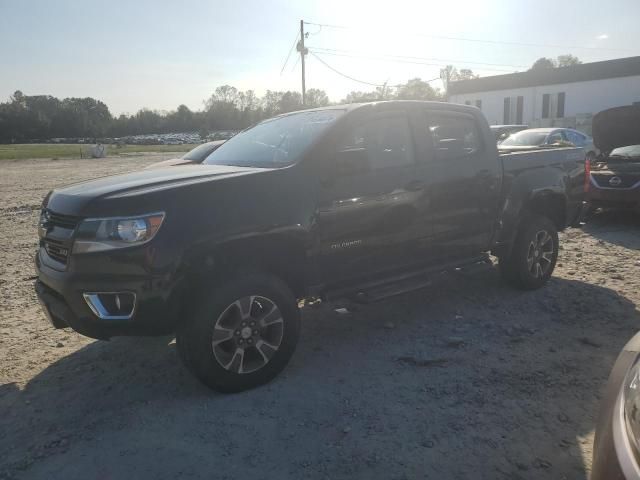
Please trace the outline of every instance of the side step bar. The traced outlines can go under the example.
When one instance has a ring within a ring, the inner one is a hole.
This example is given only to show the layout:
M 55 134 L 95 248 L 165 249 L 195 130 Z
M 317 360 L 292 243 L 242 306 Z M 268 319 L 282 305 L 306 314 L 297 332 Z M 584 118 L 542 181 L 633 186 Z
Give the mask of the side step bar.
M 322 296 L 328 300 L 349 297 L 360 303 L 370 303 L 430 286 L 432 282 L 434 275 L 447 272 L 458 271 L 465 273 L 473 273 L 487 270 L 492 264 L 488 253 L 469 259 L 463 262 L 457 262 L 403 274 L 340 289 L 329 290 Z

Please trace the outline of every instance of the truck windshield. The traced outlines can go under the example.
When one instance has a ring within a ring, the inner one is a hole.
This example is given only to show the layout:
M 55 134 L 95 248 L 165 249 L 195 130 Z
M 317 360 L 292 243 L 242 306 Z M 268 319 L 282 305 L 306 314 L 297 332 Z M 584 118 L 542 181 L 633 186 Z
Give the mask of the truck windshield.
M 521 131 L 512 134 L 501 142 L 500 146 L 535 146 L 544 145 L 548 132 L 529 131 Z
M 278 117 L 264 121 L 230 139 L 206 158 L 203 164 L 216 165 L 226 165 L 246 167 L 269 168 L 283 167 L 296 163 L 303 152 L 338 118 L 345 112 L 342 108 L 316 111 L 301 112 Z

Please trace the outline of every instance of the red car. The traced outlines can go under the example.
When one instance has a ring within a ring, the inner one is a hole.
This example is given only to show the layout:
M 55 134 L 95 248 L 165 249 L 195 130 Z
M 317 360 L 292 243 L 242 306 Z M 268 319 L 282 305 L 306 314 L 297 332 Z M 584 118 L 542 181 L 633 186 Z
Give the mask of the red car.
M 593 123 L 593 140 L 601 153 L 590 165 L 589 181 L 584 185 L 587 192 L 587 198 L 591 211 L 601 208 L 616 208 L 633 209 L 640 212 L 640 106 L 633 105 L 613 108 L 601 112 L 594 116 Z

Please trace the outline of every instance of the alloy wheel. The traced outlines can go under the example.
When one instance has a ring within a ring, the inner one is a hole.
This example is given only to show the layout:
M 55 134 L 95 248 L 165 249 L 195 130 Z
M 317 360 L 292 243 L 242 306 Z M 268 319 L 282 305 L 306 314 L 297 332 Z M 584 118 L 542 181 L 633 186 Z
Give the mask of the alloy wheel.
M 217 319 L 212 334 L 212 349 L 217 362 L 225 369 L 233 373 L 244 374 L 255 372 L 268 364 L 280 347 L 283 338 L 284 326 L 282 315 L 275 302 L 264 296 L 253 295 L 240 298 L 228 306 Z
M 531 275 L 536 278 L 540 278 L 547 274 L 552 267 L 553 259 L 555 251 L 555 246 L 552 236 L 545 230 L 539 230 L 536 234 L 533 240 L 530 242 L 527 254 L 527 263 L 528 269 Z

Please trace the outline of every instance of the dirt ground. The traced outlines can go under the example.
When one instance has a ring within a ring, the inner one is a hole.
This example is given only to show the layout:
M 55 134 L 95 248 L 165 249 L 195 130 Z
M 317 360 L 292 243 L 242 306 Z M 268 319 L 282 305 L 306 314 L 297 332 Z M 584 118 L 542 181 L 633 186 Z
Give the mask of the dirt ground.
M 570 229 L 562 235 L 562 250 L 555 276 L 543 290 L 522 293 L 504 285 L 495 270 L 439 276 L 430 288 L 338 314 L 332 304 L 304 310 L 301 344 L 284 374 L 265 387 L 235 395 L 220 395 L 203 388 L 179 363 L 172 338 L 118 338 L 108 342 L 90 340 L 70 331 L 50 328 L 36 302 L 32 261 L 37 244 L 36 226 L 40 202 L 49 189 L 78 180 L 139 168 L 164 157 L 152 156 L 123 159 L 6 161 L 0 164 L 0 241 L 4 247 L 0 268 L 0 478 L 77 479 L 166 478 L 355 479 L 451 479 L 583 479 L 588 476 L 596 414 L 607 376 L 619 350 L 640 326 L 640 219 L 621 214 L 601 214 L 583 229 Z

